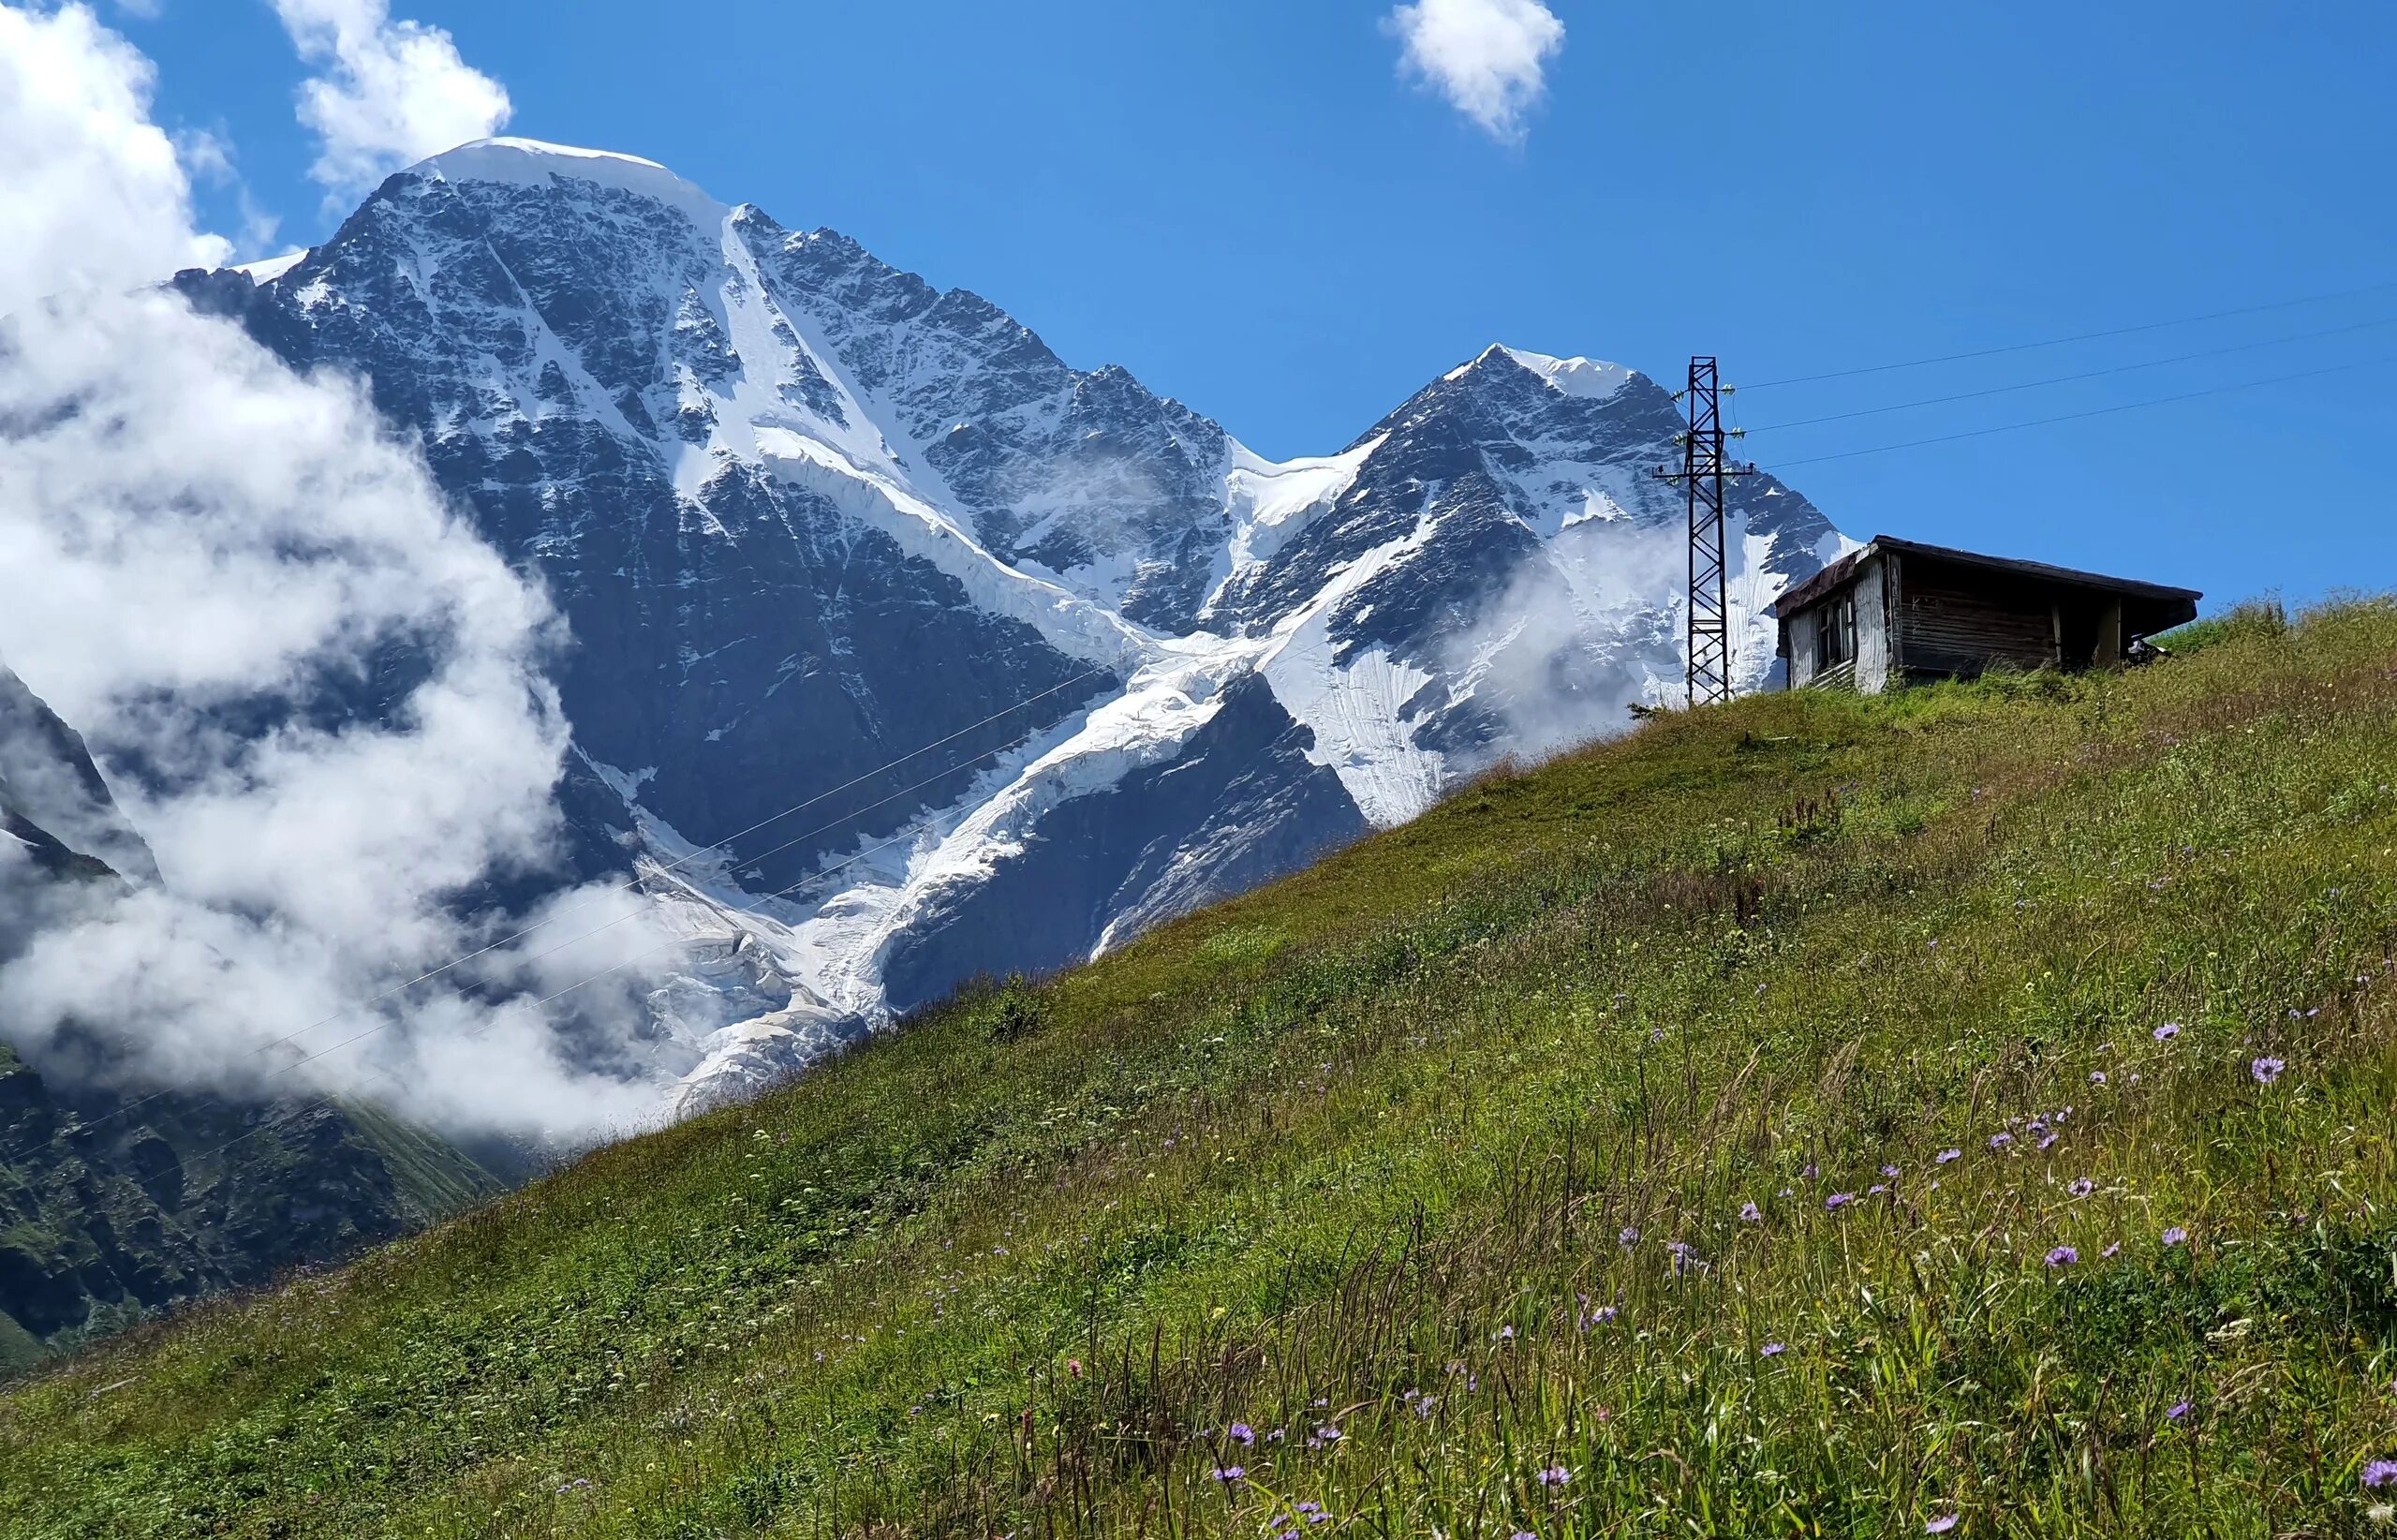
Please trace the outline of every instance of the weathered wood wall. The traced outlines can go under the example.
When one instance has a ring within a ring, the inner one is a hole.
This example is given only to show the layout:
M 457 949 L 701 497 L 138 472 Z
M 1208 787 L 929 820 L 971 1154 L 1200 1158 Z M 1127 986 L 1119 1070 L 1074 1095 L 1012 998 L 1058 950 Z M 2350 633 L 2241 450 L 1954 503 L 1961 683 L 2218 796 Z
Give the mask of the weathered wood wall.
M 1907 674 L 1974 675 L 1999 664 L 2029 670 L 2060 662 L 2054 595 L 2049 587 L 1909 558 L 1904 564 L 1897 639 L 1899 666 Z

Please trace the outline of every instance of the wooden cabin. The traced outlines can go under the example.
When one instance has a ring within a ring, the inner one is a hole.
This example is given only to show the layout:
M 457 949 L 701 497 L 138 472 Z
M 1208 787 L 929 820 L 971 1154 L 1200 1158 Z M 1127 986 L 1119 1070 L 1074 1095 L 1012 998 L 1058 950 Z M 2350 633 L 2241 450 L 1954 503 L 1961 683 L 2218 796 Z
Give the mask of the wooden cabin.
M 2137 642 L 2193 621 L 2200 595 L 2196 591 L 1949 549 L 1880 536 L 1784 593 L 1774 607 L 1790 688 L 1842 687 L 1870 693 L 1913 681 L 1977 675 L 1991 668 L 2078 670 L 2116 665 L 2132 657 Z

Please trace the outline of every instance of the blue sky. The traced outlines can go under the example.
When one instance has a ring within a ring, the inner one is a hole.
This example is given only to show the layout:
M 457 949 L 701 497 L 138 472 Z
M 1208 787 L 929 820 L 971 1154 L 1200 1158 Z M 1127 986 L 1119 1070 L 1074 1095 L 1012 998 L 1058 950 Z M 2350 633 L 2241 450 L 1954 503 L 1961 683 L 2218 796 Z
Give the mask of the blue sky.
M 466 63 L 505 83 L 512 133 L 643 154 L 790 225 L 841 228 L 893 262 L 992 297 L 1082 366 L 1118 361 L 1276 456 L 1339 449 L 1427 380 L 1491 342 L 1612 359 L 1675 380 L 1694 349 L 1720 354 L 1727 380 L 1764 381 L 2397 283 L 2397 215 L 2387 194 L 2397 7 L 2368 4 L 1650 5 L 1547 0 L 1563 32 L 1517 137 L 1490 131 L 1401 67 L 1389 0 L 1210 0 L 1204 5 L 965 0 L 401 3 L 399 14 L 450 31 Z M 1737 420 L 1763 425 L 2345 327 L 2346 331 L 2049 388 L 1751 437 L 1744 452 L 1772 465 L 2354 362 L 2346 372 L 2053 426 L 1793 467 L 1786 474 L 1853 536 L 1887 532 L 2196 584 L 2218 598 L 2392 585 L 2385 451 L 2397 410 L 2397 286 L 2375 292 L 2084 344 L 1741 394 Z M 248 199 L 280 219 L 283 246 L 319 237 L 336 215 L 307 172 L 319 149 L 292 111 L 305 69 L 266 0 L 151 0 L 105 14 L 159 66 L 159 121 L 228 142 Z M 243 223 L 236 187 L 204 189 L 216 229 Z

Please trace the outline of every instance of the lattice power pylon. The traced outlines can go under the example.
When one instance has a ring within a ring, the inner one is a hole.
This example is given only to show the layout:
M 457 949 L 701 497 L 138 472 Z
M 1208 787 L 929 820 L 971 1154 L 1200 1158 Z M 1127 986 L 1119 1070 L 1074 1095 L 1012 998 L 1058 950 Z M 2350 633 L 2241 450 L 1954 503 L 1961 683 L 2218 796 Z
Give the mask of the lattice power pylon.
M 1694 355 L 1684 393 L 1689 423 L 1681 437 L 1683 459 L 1680 467 L 1662 466 L 1655 472 L 1661 479 L 1681 482 L 1686 490 L 1689 521 L 1688 694 L 1691 706 L 1728 700 L 1732 692 L 1733 664 L 1726 588 L 1725 490 L 1727 480 L 1754 473 L 1755 466 L 1726 464 L 1716 358 Z

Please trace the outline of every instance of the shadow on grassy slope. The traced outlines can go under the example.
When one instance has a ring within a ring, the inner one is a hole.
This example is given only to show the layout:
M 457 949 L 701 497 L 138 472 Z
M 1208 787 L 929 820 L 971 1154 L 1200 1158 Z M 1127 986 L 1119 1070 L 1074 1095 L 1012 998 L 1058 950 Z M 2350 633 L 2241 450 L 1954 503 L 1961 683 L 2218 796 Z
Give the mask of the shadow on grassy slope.
M 2393 938 L 2397 933 L 2397 608 L 2360 602 L 2271 629 L 2236 627 L 2163 665 L 2122 677 L 2001 679 L 1872 699 L 1785 694 L 1656 720 L 1625 740 L 1475 784 L 1422 820 L 1056 980 L 992 985 L 770 1098 L 629 1144 L 339 1274 L 204 1310 L 84 1357 L 0 1399 L 0 1529 L 12 1535 L 703 1535 L 770 1533 L 1914 1534 L 1952 1517 L 1961 1534 L 2336 1533 L 2368 1523 L 2370 1460 L 2397 1454 Z

